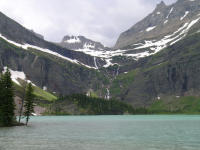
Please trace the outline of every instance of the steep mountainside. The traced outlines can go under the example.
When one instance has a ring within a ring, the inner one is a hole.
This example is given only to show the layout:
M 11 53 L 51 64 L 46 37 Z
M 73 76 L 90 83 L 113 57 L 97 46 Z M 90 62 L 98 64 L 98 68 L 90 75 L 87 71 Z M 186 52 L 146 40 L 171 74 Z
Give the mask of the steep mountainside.
M 17 46 L 22 47 L 25 49 L 29 48 L 34 48 L 40 51 L 53 54 L 58 56 L 65 57 L 70 61 L 74 63 L 84 65 L 89 68 L 92 67 L 94 68 L 95 66 L 94 62 L 94 58 L 86 54 L 81 52 L 77 52 L 58 46 L 57 45 L 50 42 L 48 42 L 41 38 L 41 35 L 37 34 L 32 31 L 25 28 L 13 20 L 9 18 L 0 12 L 0 36 L 8 41 L 9 41 Z M 103 65 L 104 64 L 106 63 L 99 59 L 99 63 L 100 61 Z
M 113 81 L 110 90 L 112 96 L 126 101 L 138 106 L 144 106 L 152 104 L 153 102 L 161 99 L 164 100 L 171 96 L 178 97 L 190 95 L 195 96 L 199 96 L 200 86 L 200 78 L 199 74 L 200 62 L 200 33 L 196 33 L 187 36 L 187 37 L 175 44 L 169 47 L 150 57 L 145 58 L 141 59 L 136 63 L 139 65 L 132 65 L 132 70 L 127 73 L 121 74 Z
M 26 50 L 19 48 L 14 45 L 7 43 L 8 42 L 0 38 L 0 67 L 2 71 L 5 66 L 9 67 L 14 71 L 22 72 L 26 75 L 27 79 L 31 81 L 38 86 L 42 88 L 45 87 L 52 92 L 63 94 L 80 93 L 86 93 L 90 89 L 94 89 L 96 90 L 104 85 L 103 82 L 107 83 L 106 82 L 107 79 L 99 72 L 93 69 L 89 69 L 86 67 L 81 66 L 70 62 L 53 55 L 32 49 Z
M 111 65 L 114 65 L 110 62 L 109 57 L 113 54 L 109 54 L 111 53 L 111 49 L 107 47 L 106 47 L 99 42 L 96 42 L 87 38 L 83 36 L 65 36 L 61 42 L 57 44 L 65 48 L 71 49 L 78 52 L 82 52 L 93 57 L 94 59 L 93 61 L 96 69 L 98 69 L 102 67 L 107 67 Z
M 17 74 L 23 75 L 23 77 L 18 77 L 24 79 L 24 75 L 29 80 L 39 87 L 44 88 L 52 92 L 56 92 L 58 94 L 85 93 L 92 89 L 100 95 L 105 95 L 105 93 L 98 93 L 98 90 L 104 88 L 106 91 L 107 77 L 100 72 L 96 71 L 94 60 L 94 57 L 88 55 L 81 52 L 78 52 L 64 48 L 50 42 L 44 40 L 37 34 L 32 31 L 26 29 L 22 26 L 4 15 L 5 14 L 0 13 L 0 68 L 1 72 L 6 66 L 11 69 Z M 96 58 L 100 62 L 104 62 L 100 59 Z
M 169 6 L 166 6 L 164 2 L 159 3 L 155 10 L 145 18 L 126 31 L 122 33 L 118 39 L 114 49 L 120 49 L 125 50 L 127 54 L 128 54 L 136 59 L 154 54 L 166 47 L 173 44 L 182 39 L 194 28 L 192 27 L 199 25 L 200 13 L 200 0 L 178 0 L 176 3 Z

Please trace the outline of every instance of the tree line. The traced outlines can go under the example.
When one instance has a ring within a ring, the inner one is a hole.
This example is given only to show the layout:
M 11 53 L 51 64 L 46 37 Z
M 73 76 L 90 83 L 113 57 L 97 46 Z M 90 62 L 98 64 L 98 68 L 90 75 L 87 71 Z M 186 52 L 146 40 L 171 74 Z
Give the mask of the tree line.
M 7 68 L 6 72 L 1 75 L 0 78 L 0 126 L 11 126 L 18 125 L 20 124 L 22 115 L 24 115 L 26 119 L 26 124 L 27 126 L 30 118 L 30 117 L 34 111 L 34 106 L 33 102 L 35 97 L 33 93 L 33 87 L 31 83 L 25 84 L 28 85 L 23 88 L 25 88 L 24 93 L 24 98 L 22 98 L 21 108 L 20 111 L 19 120 L 17 123 L 15 112 L 15 103 L 14 99 L 15 95 L 14 92 L 14 88 L 13 83 L 11 78 L 11 74 L 8 68 Z M 22 114 L 23 111 L 24 113 Z M 23 110 L 24 107 L 24 111 Z
M 107 100 L 107 99 L 92 97 L 87 96 L 83 94 L 73 94 L 67 96 L 59 97 L 57 101 L 52 105 L 52 113 L 54 114 L 58 114 L 62 112 L 65 112 L 63 105 L 73 103 L 74 104 L 80 109 L 78 110 L 86 110 L 82 112 L 84 113 L 79 112 L 82 114 L 93 115 L 115 115 L 130 114 L 134 114 L 134 109 L 131 105 L 124 102 L 113 99 Z M 60 105 L 61 103 L 62 105 Z
M 85 94 L 71 94 L 73 95 L 64 96 L 60 96 L 57 101 L 56 101 L 53 103 L 49 112 L 49 114 L 58 115 L 69 114 L 70 116 L 70 112 L 67 112 L 65 109 L 64 105 L 70 104 L 71 103 L 76 105 L 77 107 L 78 105 L 79 110 L 85 110 L 82 112 L 80 112 L 80 114 L 85 115 L 115 115 L 132 114 L 136 115 L 137 114 L 151 114 L 154 112 L 150 111 L 149 110 L 149 109 L 145 107 L 139 107 L 135 108 L 131 105 L 123 101 L 121 101 L 114 99 L 106 100 L 108 99 L 94 97 L 83 95 Z

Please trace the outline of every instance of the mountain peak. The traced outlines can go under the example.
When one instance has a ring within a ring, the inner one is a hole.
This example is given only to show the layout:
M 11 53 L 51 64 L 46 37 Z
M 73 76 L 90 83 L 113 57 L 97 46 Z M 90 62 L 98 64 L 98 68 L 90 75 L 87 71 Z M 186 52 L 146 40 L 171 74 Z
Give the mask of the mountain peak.
M 74 50 L 81 49 L 86 49 L 101 50 L 106 50 L 109 48 L 105 47 L 104 46 L 104 45 L 99 42 L 94 41 L 86 37 L 81 35 L 77 36 L 70 36 L 66 35 L 61 42 L 62 43 L 59 43 L 60 46 L 70 49 Z
M 161 10 L 166 7 L 167 7 L 167 6 L 164 1 L 161 1 L 161 2 L 157 4 L 156 9 L 157 10 Z

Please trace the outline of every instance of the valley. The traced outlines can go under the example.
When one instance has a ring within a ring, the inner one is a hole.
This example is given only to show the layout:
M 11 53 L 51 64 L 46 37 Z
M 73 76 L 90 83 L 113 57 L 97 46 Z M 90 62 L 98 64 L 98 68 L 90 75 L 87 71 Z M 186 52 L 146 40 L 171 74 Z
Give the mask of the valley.
M 130 105 L 135 109 L 139 109 L 143 108 L 147 111 L 158 101 L 162 101 L 166 105 L 169 97 L 175 97 L 186 98 L 191 96 L 195 99 L 199 98 L 200 83 L 199 75 L 199 58 L 200 16 L 200 5 L 199 1 L 179 0 L 175 3 L 167 6 L 163 1 L 158 4 L 153 12 L 120 35 L 114 47 L 107 47 L 100 43 L 83 36 L 70 36 L 66 35 L 61 41 L 56 43 L 44 40 L 43 36 L 39 34 L 27 29 L 18 23 L 2 13 L 0 13 L 0 67 L 1 73 L 7 66 L 10 70 L 12 75 L 12 79 L 17 85 L 17 96 L 20 97 L 20 83 L 26 80 L 34 84 L 36 88 L 36 94 L 39 98 L 38 104 L 41 103 L 48 106 L 51 101 L 55 101 L 60 97 L 69 96 L 75 94 L 81 94 L 100 99 L 115 100 Z M 199 113 L 196 109 L 194 113 Z

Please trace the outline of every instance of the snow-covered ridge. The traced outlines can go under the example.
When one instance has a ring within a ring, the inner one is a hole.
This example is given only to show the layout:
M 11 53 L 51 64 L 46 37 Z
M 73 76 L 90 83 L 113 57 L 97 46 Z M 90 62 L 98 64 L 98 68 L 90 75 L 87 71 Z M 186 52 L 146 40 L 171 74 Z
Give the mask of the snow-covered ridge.
M 89 43 L 85 43 L 83 47 L 83 48 L 88 49 L 94 49 L 95 48 L 95 44 L 93 45 Z
M 81 42 L 79 38 L 78 37 L 74 37 L 70 39 L 63 41 L 66 43 L 80 43 Z
M 8 68 L 9 72 L 10 70 L 11 76 L 12 81 L 21 86 L 21 85 L 18 80 L 19 79 L 26 81 L 29 83 L 32 83 L 33 86 L 37 86 L 31 81 L 29 79 L 28 81 L 24 72 L 16 71 L 15 71 L 7 67 L 4 67 L 3 73 L 5 73 L 7 69 Z
M 10 43 L 16 46 L 24 49 L 27 50 L 30 48 L 32 48 L 36 50 L 37 50 L 53 55 L 66 60 L 72 63 L 73 63 L 85 66 L 85 67 L 90 68 L 97 69 L 97 68 L 86 65 L 81 62 L 79 62 L 79 61 L 75 59 L 71 59 L 62 55 L 58 53 L 45 48 L 43 48 L 36 46 L 28 44 L 20 44 L 10 40 L 0 34 L 0 37 L 5 40 L 9 43 Z
M 148 51 L 140 53 L 131 55 L 134 57 L 134 55 L 137 59 L 142 57 L 152 55 L 167 47 L 168 45 L 172 45 L 184 38 L 187 34 L 190 28 L 200 20 L 200 17 L 190 22 L 186 23 L 176 31 L 172 34 L 166 36 L 162 39 L 157 41 L 158 40 L 144 41 L 144 43 L 137 43 L 132 45 L 137 46 L 139 46 L 133 49 L 149 49 L 153 51 L 154 52 L 148 53 L 150 52 L 146 52 Z
M 143 41 L 145 42 L 143 43 L 136 43 L 132 45 L 134 46 L 138 46 L 133 49 L 132 50 L 144 49 L 151 50 L 152 52 L 147 51 L 139 53 L 131 54 L 129 53 L 128 55 L 127 51 L 132 51 L 130 50 L 132 49 L 126 49 L 124 50 L 120 49 L 113 51 L 105 51 L 91 50 L 90 48 L 86 47 L 83 49 L 78 49 L 73 51 L 77 51 L 82 52 L 95 57 L 99 57 L 105 60 L 106 61 L 106 65 L 103 66 L 106 67 L 107 67 L 114 64 L 111 63 L 112 59 L 112 57 L 117 56 L 122 56 L 131 57 L 136 60 L 137 60 L 140 58 L 146 57 L 154 54 L 165 48 L 169 45 L 172 45 L 184 38 L 187 34 L 190 28 L 199 21 L 200 18 L 198 18 L 190 22 L 186 23 L 176 31 L 173 33 L 169 35 L 165 36 L 160 40 Z M 170 10 L 173 11 L 173 9 Z M 95 65 L 95 62 L 94 63 Z

